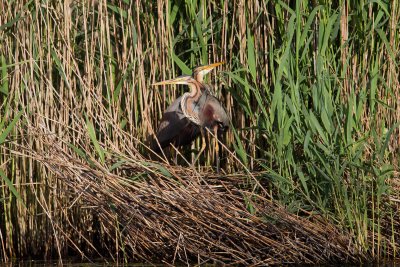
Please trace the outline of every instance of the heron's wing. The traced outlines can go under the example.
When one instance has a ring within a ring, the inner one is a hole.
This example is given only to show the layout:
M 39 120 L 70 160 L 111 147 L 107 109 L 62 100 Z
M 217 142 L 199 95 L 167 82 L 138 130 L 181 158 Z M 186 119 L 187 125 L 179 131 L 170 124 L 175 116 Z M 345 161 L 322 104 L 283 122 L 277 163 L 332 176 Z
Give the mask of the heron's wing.
M 188 145 L 200 134 L 200 130 L 199 126 L 191 122 L 189 122 L 189 124 L 185 127 L 179 133 L 176 137 L 174 141 L 175 146 L 183 146 Z
M 230 124 L 230 122 L 229 124 L 230 119 L 224 106 L 222 105 L 220 100 L 214 96 L 212 95 L 208 95 L 209 103 L 213 105 L 214 106 L 215 118 L 217 120 L 225 127 L 223 128 L 228 128 Z
M 198 104 L 199 108 L 200 120 L 203 126 L 210 128 L 217 122 L 222 124 L 224 129 L 229 127 L 229 117 L 225 109 L 222 105 L 220 101 L 214 96 L 205 92 L 199 100 Z
M 162 148 L 167 147 L 170 143 L 174 142 L 180 133 L 186 126 L 190 124 L 189 120 L 185 117 L 181 109 L 180 104 L 181 97 L 177 98 L 167 109 L 163 115 L 162 119 L 157 132 L 156 136 L 161 147 Z M 151 149 L 157 152 L 161 150 L 156 140 L 153 140 L 151 147 Z

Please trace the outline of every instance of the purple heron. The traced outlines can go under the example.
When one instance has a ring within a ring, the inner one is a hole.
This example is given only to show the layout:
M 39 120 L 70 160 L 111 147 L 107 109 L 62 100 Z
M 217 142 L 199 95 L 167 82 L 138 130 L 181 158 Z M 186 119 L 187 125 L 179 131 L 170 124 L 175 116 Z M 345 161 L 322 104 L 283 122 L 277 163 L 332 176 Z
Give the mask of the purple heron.
M 172 144 L 177 147 L 188 145 L 197 137 L 200 131 L 202 137 L 202 147 L 195 160 L 195 162 L 204 150 L 206 145 L 204 134 L 204 129 L 206 128 L 212 131 L 215 136 L 215 148 L 217 155 L 217 169 L 219 172 L 219 149 L 218 138 L 229 126 L 229 118 L 219 100 L 210 93 L 208 86 L 202 83 L 204 75 L 217 66 L 224 63 L 220 62 L 209 65 L 197 67 L 193 72 L 193 76 L 186 75 L 180 76 L 174 79 L 163 81 L 152 85 L 184 84 L 189 86 L 191 91 L 186 93 L 177 99 L 168 107 L 163 116 L 156 135 L 157 139 L 153 141 L 151 147 L 154 152 L 159 152 L 164 148 Z

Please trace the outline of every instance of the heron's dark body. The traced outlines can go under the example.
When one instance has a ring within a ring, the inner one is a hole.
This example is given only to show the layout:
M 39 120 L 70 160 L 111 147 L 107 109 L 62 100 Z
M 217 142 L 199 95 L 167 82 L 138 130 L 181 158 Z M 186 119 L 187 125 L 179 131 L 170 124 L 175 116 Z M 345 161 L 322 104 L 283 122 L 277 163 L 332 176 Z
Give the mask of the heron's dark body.
M 160 145 L 158 145 L 157 141 L 153 140 L 151 147 L 153 151 L 160 152 L 160 146 L 162 149 L 172 144 L 176 147 L 188 145 L 200 134 L 200 126 L 195 124 L 184 116 L 181 106 L 181 102 L 182 96 L 174 101 L 167 109 L 164 113 L 156 136 Z M 206 87 L 201 96 L 194 106 L 195 112 L 198 112 L 201 125 L 205 128 L 213 129 L 216 126 L 218 126 L 218 134 L 220 135 L 229 128 L 229 120 L 226 112 L 217 98 L 210 94 L 210 89 Z
M 187 145 L 198 136 L 199 132 L 198 126 L 190 122 L 188 118 L 185 117 L 181 108 L 181 102 L 182 96 L 174 101 L 167 109 L 163 115 L 159 128 L 156 135 L 159 143 L 159 145 L 155 139 L 152 143 L 151 149 L 156 152 L 160 152 L 160 147 L 164 148 L 172 144 L 176 147 L 184 146 Z

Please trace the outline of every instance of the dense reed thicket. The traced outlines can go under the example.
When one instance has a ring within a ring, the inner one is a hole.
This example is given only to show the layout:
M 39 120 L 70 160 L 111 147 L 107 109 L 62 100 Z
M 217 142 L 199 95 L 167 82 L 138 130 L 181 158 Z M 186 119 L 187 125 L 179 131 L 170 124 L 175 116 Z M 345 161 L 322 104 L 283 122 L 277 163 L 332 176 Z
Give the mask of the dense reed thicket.
M 151 177 L 145 168 L 156 168 L 160 177 L 168 178 L 171 161 L 167 158 L 158 163 L 148 161 L 152 153 L 146 145 L 155 132 L 162 113 L 171 102 L 187 88 L 152 88 L 151 83 L 186 73 L 197 65 L 225 60 L 226 65 L 209 75 L 208 81 L 226 107 L 233 123 L 224 143 L 224 176 L 240 173 L 244 183 L 257 193 L 263 192 L 290 212 L 300 216 L 324 218 L 350 238 L 352 249 L 369 258 L 397 257 L 400 241 L 399 226 L 400 181 L 398 177 L 400 98 L 399 58 L 400 54 L 400 4 L 396 1 L 262 1 L 258 0 L 208 1 L 32 1 L 0 1 L 0 187 L 0 246 L 2 259 L 18 256 L 62 257 L 71 254 L 97 255 L 94 251 L 107 250 L 116 255 L 126 248 L 109 231 L 103 220 L 113 215 L 97 215 L 97 209 L 84 190 L 107 190 L 106 187 L 74 187 L 74 181 L 65 182 L 66 177 L 85 183 L 84 177 L 66 175 L 72 163 L 102 173 L 112 173 L 121 177 L 126 174 L 122 166 L 126 161 L 140 163 L 140 171 L 128 174 L 130 183 L 144 182 Z M 183 169 L 201 176 L 209 172 L 213 160 L 209 152 L 194 169 L 182 160 Z M 251 214 L 253 207 L 244 194 L 243 201 Z M 191 151 L 185 150 L 182 156 L 190 162 Z M 53 139 L 55 150 L 49 143 L 49 136 Z M 68 155 L 63 163 L 61 153 Z M 269 214 L 257 213 L 260 218 Z M 91 191 L 92 195 L 104 193 Z

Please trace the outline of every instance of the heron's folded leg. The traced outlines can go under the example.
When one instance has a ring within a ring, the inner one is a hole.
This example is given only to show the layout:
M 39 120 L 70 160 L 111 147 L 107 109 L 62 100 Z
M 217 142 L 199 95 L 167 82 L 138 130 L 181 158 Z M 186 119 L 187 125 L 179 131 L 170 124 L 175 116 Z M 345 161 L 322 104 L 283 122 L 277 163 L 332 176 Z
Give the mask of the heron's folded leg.
M 178 155 L 177 151 L 174 151 L 175 156 L 174 161 L 175 165 L 178 165 Z
M 214 130 L 215 147 L 216 159 L 216 163 L 217 173 L 221 172 L 220 171 L 220 163 L 219 150 L 218 133 L 218 125 L 216 125 L 213 130 Z
M 193 163 L 193 165 L 196 163 L 202 153 L 205 149 L 206 145 L 206 141 L 204 131 L 202 127 L 200 127 L 200 129 L 202 140 L 202 145 L 200 150 Z

